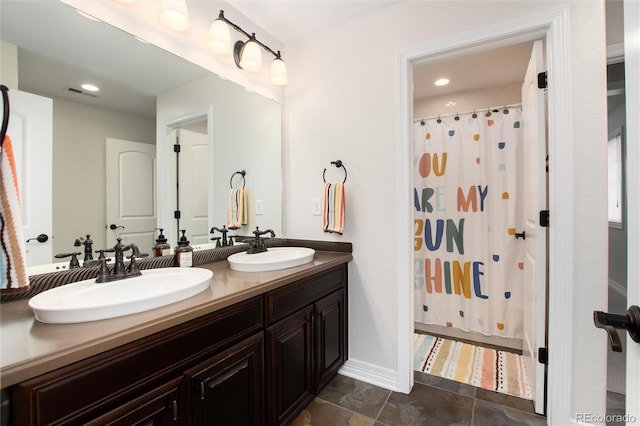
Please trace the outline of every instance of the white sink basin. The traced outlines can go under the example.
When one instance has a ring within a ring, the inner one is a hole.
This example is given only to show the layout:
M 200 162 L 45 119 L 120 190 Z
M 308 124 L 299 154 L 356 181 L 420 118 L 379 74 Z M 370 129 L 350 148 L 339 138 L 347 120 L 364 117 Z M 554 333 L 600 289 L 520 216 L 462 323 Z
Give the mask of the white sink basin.
M 41 293 L 30 299 L 29 304 L 39 321 L 47 323 L 77 323 L 111 318 L 136 313 L 170 304 L 193 296 L 208 288 L 213 274 L 210 270 L 201 268 L 161 268 L 142 271 L 142 276 L 104 283 L 96 283 L 94 279 L 81 281 L 54 288 Z
M 253 254 L 248 254 L 244 252 L 233 254 L 227 258 L 230 264 L 232 270 L 247 272 L 261 272 L 279 270 L 298 266 L 312 261 L 315 253 L 313 249 L 301 247 L 274 247 L 267 250 L 269 251 Z

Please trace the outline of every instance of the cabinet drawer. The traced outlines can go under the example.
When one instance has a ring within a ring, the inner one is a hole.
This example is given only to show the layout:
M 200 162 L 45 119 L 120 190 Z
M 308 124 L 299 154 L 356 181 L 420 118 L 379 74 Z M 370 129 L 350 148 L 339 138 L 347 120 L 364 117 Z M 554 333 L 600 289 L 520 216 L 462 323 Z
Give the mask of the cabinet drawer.
M 20 384 L 14 388 L 12 406 L 18 424 L 78 424 L 94 415 L 137 395 L 142 391 L 182 371 L 202 359 L 262 330 L 262 300 L 259 296 L 148 337 L 76 363 Z
M 181 411 L 180 403 L 183 378 L 181 377 L 156 388 L 131 401 L 120 406 L 86 423 L 85 426 L 107 426 L 154 425 L 162 426 L 167 425 L 179 425 L 185 423 L 181 420 L 184 415 Z
M 347 266 L 345 264 L 325 272 L 289 285 L 277 289 L 270 292 L 265 295 L 265 320 L 267 326 L 283 318 L 312 303 L 326 295 L 346 285 L 347 281 Z

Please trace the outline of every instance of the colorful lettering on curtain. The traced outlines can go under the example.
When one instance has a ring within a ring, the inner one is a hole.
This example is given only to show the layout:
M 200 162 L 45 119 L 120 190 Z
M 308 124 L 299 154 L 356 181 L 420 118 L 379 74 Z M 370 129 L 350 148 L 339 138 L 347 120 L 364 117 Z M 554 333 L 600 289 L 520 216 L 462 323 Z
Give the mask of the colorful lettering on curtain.
M 414 255 L 415 321 L 506 337 L 521 338 L 523 315 L 523 239 L 516 239 L 515 234 L 520 227 L 519 172 L 523 170 L 520 145 L 521 135 L 521 111 L 512 107 L 508 113 L 496 112 L 489 117 L 479 113 L 475 119 L 471 115 L 443 118 L 439 124 L 436 119 L 414 123 Z

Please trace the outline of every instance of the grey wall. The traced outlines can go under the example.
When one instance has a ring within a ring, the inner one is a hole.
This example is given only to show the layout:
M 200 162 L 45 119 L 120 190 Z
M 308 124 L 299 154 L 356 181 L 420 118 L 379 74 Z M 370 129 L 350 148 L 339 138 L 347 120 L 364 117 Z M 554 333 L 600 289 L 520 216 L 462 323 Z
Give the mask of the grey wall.
M 53 254 L 72 251 L 74 238 L 90 233 L 96 249 L 112 246 L 116 241 L 106 241 L 105 230 L 106 213 L 105 192 L 106 185 L 105 170 L 106 141 L 107 137 L 155 144 L 155 120 L 136 117 L 60 99 L 53 99 L 53 175 L 52 179 L 53 191 Z

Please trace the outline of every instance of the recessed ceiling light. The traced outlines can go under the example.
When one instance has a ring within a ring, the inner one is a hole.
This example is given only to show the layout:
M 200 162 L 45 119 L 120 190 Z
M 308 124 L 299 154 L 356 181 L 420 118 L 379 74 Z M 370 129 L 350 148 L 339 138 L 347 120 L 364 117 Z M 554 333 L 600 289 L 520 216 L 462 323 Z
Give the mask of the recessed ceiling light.
M 81 85 L 81 87 L 85 90 L 92 92 L 96 92 L 100 90 L 99 87 L 89 83 L 86 83 Z
M 447 101 L 449 102 L 445 103 L 445 107 L 452 107 L 456 105 L 456 102 L 454 101 Z
M 437 80 L 434 82 L 434 85 L 439 86 L 444 86 L 450 83 L 450 80 L 446 78 L 442 78 Z

